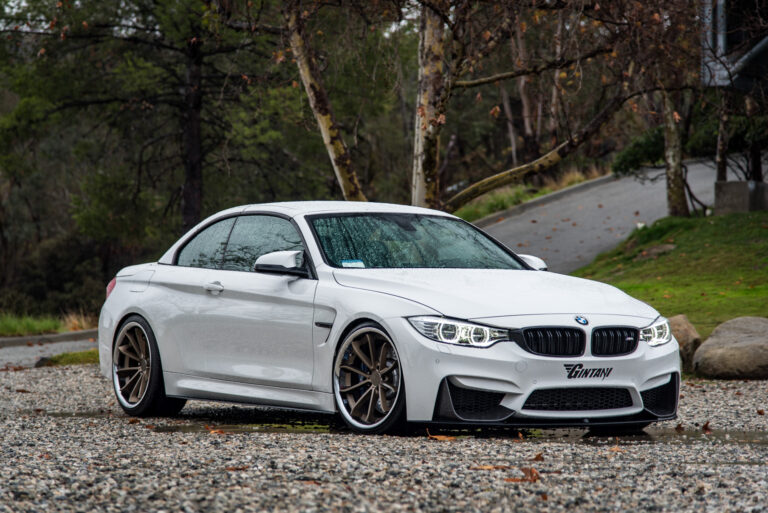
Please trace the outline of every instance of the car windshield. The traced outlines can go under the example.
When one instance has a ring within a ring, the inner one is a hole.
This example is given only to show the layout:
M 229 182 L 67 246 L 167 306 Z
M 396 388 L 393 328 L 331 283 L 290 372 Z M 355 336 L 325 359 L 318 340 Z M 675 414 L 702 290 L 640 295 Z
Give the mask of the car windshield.
M 364 214 L 319 215 L 308 217 L 327 261 L 331 266 L 349 268 L 457 268 L 480 269 L 521 269 L 525 268 L 512 255 L 480 231 L 460 220 L 448 217 L 427 215 L 384 213 L 368 213 Z

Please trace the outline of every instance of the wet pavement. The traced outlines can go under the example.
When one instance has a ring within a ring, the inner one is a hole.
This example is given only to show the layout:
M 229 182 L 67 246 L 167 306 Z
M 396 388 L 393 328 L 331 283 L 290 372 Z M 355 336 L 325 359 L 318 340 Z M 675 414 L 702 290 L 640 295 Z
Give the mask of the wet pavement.
M 629 236 L 639 223 L 649 226 L 658 219 L 667 216 L 666 185 L 664 178 L 654 181 L 640 181 L 632 177 L 624 177 L 570 193 L 552 202 L 536 206 L 492 224 L 484 226 L 485 230 L 517 253 L 538 256 L 546 261 L 551 272 L 569 273 L 592 262 L 598 254 L 612 249 Z M 710 206 L 714 201 L 714 190 L 715 170 L 709 162 L 688 162 L 688 181 L 696 197 Z M 661 170 L 649 171 L 648 176 L 657 176 Z

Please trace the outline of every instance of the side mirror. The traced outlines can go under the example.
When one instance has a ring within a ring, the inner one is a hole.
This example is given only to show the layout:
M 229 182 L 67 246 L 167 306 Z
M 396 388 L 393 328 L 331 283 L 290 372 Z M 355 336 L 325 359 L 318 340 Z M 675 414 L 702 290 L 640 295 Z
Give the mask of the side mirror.
M 547 271 L 548 269 L 547 265 L 542 259 L 535 256 L 519 254 L 518 256 L 525 261 L 526 264 L 535 269 L 541 271 Z
M 261 255 L 256 261 L 254 267 L 255 272 L 265 273 L 291 275 L 309 279 L 309 272 L 302 264 L 303 251 L 278 251 Z

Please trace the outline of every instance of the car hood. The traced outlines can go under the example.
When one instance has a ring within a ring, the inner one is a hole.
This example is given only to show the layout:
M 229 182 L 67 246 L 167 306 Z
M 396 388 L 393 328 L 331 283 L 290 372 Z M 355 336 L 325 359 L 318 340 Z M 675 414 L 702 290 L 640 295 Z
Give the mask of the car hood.
M 445 316 L 466 319 L 475 319 L 504 316 L 547 314 L 612 314 L 647 318 L 653 320 L 659 313 L 646 304 L 633 298 L 614 287 L 602 283 L 549 272 L 522 270 L 444 269 L 336 269 L 333 274 L 337 282 L 343 286 L 374 291 L 396 296 L 415 301 L 438 311 Z

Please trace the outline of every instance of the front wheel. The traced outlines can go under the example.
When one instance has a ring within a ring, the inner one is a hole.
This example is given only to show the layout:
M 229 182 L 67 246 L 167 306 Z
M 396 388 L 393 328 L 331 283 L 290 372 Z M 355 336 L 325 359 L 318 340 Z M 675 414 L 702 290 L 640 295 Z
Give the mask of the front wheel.
M 121 325 L 114 343 L 112 359 L 112 369 L 113 385 L 117 400 L 125 412 L 136 417 L 154 415 L 173 415 L 179 412 L 185 404 L 185 399 L 170 398 L 165 395 L 159 351 L 153 331 L 145 319 L 137 315 L 132 315 Z
M 367 323 L 352 330 L 341 343 L 335 357 L 333 373 L 333 381 L 336 404 L 342 418 L 349 427 L 358 432 L 376 434 L 388 431 L 395 427 L 402 421 L 405 410 L 405 389 L 399 357 L 393 342 L 381 327 L 373 323 Z

